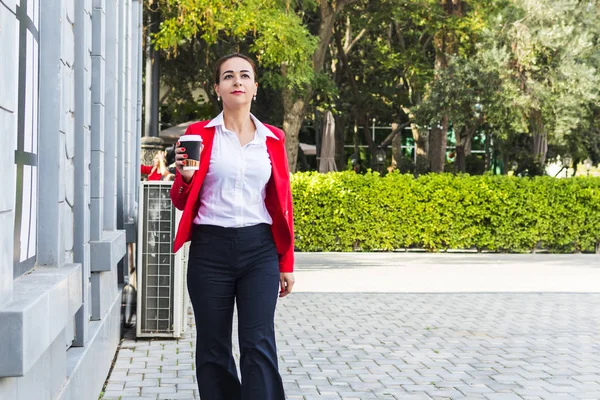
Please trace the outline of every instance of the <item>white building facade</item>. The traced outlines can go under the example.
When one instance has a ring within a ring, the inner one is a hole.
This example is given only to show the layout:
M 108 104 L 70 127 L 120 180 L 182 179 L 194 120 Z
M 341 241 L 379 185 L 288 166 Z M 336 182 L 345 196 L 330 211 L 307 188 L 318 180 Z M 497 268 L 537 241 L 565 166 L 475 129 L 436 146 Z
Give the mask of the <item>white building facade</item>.
M 97 399 L 107 376 L 120 338 L 122 271 L 128 269 L 127 244 L 135 242 L 141 125 L 142 0 L 43 0 L 0 0 L 0 175 L 2 182 L 0 193 L 0 399 L 20 400 L 69 399 Z

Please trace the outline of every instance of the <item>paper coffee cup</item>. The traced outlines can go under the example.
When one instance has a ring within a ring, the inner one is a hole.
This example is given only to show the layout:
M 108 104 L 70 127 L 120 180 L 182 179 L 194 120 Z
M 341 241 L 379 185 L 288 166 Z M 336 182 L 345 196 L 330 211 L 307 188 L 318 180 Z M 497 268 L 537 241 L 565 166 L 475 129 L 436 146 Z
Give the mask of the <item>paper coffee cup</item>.
M 188 157 L 184 160 L 183 170 L 198 170 L 200 163 L 200 150 L 202 146 L 202 139 L 200 135 L 183 135 L 179 138 L 180 146 L 186 149 L 184 154 L 187 154 Z

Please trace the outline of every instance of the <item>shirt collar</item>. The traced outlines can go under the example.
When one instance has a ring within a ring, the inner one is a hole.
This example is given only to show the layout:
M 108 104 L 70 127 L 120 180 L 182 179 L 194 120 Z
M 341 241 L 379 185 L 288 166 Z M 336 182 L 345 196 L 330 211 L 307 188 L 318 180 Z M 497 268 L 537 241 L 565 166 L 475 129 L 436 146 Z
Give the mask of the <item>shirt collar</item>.
M 266 137 L 270 137 L 279 140 L 276 135 L 273 134 L 270 129 L 269 129 L 259 120 L 251 113 L 249 113 L 256 127 L 256 131 L 259 137 L 266 140 Z M 224 129 L 224 125 L 223 110 L 219 115 L 210 121 L 206 126 L 207 128 L 219 126 L 219 125 Z

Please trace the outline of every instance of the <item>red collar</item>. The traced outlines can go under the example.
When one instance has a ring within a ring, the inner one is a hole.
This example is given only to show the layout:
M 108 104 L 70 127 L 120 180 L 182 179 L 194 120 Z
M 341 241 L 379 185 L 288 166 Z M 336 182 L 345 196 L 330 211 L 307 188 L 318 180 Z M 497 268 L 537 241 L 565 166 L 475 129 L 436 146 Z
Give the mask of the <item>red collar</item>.
M 272 178 L 278 191 L 284 191 L 286 188 L 284 183 L 287 177 L 282 174 L 288 174 L 288 167 L 285 148 L 280 142 L 283 137 L 283 132 L 272 126 L 264 124 L 277 138 L 267 136 L 266 141 L 267 150 L 272 164 Z M 203 125 L 193 134 L 200 134 L 203 140 L 204 149 L 203 149 L 198 172 L 194 176 L 190 193 L 191 198 L 199 198 L 199 193 L 203 182 L 208 170 L 216 131 L 214 127 L 206 127 L 209 121 L 203 121 L 199 123 Z

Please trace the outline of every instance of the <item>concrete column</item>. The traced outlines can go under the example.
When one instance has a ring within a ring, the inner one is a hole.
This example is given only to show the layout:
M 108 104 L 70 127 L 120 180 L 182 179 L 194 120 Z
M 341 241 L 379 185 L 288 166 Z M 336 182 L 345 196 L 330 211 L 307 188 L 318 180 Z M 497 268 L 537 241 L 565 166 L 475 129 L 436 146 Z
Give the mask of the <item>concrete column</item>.
M 74 166 L 75 170 L 75 186 L 80 189 L 75 191 L 75 198 L 74 211 L 75 215 L 74 230 L 74 262 L 82 264 L 82 296 L 83 304 L 77 313 L 75 319 L 76 328 L 74 346 L 85 346 L 88 340 L 88 333 L 91 308 L 88 301 L 90 292 L 90 221 L 91 211 L 89 205 L 91 200 L 90 191 L 91 132 L 91 110 L 92 106 L 90 84 L 91 86 L 91 55 L 94 51 L 92 44 L 92 11 L 91 3 L 79 1 L 75 4 L 75 144 Z M 98 53 L 103 53 L 102 48 Z
M 75 0 L 63 0 L 62 27 L 63 28 L 61 45 L 62 75 L 62 83 L 63 91 L 62 96 L 61 117 L 62 133 L 64 146 L 61 150 L 62 164 L 65 168 L 61 170 L 64 184 L 61 194 L 63 211 L 59 233 L 61 240 L 65 264 L 72 264 L 74 260 L 74 209 L 75 175 L 74 163 L 75 145 L 74 121 L 75 109 L 75 78 L 74 74 L 75 52 Z M 68 348 L 72 345 L 75 335 L 75 322 L 74 313 L 67 316 L 67 323 L 65 327 L 63 341 Z M 82 301 L 78 304 L 81 308 Z
M 61 222 L 61 229 L 65 263 L 73 263 L 74 231 L 74 197 L 75 185 L 74 181 L 75 175 L 74 164 L 75 142 L 74 126 L 75 104 L 75 75 L 74 71 L 75 51 L 75 0 L 64 0 L 63 35 L 61 57 L 63 64 L 63 93 L 62 100 L 63 133 L 65 146 L 62 150 L 64 161 L 64 169 L 62 173 L 64 177 L 64 186 L 62 196 L 63 200 L 63 216 Z
M 133 53 L 132 49 L 134 42 L 133 31 L 134 11 L 135 7 L 131 0 L 128 0 L 127 6 L 126 43 L 126 54 L 125 77 L 126 84 L 125 103 L 125 133 L 124 150 L 125 156 L 123 161 L 125 166 L 124 180 L 124 208 L 123 213 L 125 222 L 128 222 L 132 216 L 130 212 L 131 206 L 133 199 L 132 193 L 133 179 L 132 173 L 133 149 L 132 145 L 134 132 L 133 127 L 133 123 L 135 120 L 133 92 L 133 86 L 134 84 L 132 62 L 133 64 Z
M 95 0 L 94 5 L 102 7 L 105 12 L 104 32 L 105 38 L 105 50 L 104 57 L 99 57 L 104 63 L 105 79 L 100 89 L 103 95 L 102 100 L 104 104 L 104 122 L 102 142 L 104 153 L 103 181 L 102 186 L 104 192 L 101 206 L 103 215 L 99 240 L 90 242 L 91 254 L 91 299 L 92 309 L 91 320 L 101 320 L 111 308 L 117 291 L 117 265 L 126 253 L 125 231 L 117 230 L 117 183 L 119 179 L 118 174 L 117 145 L 123 134 L 120 130 L 118 102 L 119 94 L 119 86 L 122 82 L 118 68 L 120 59 L 119 48 L 120 40 L 119 36 L 121 21 L 121 1 L 111 0 Z
M 136 167 L 139 171 L 139 166 L 137 161 L 137 137 L 139 133 L 137 130 L 137 121 L 138 117 L 137 112 L 138 92 L 137 88 L 138 84 L 138 62 L 140 45 L 139 38 L 139 23 L 140 13 L 138 1 L 132 0 L 131 9 L 131 46 L 130 51 L 131 57 L 129 65 L 131 73 L 130 76 L 131 100 L 129 113 L 130 117 L 129 122 L 130 131 L 129 154 L 130 160 L 128 177 L 129 181 L 128 187 L 130 191 L 129 196 L 128 204 L 126 212 L 132 223 L 135 219 L 135 215 L 136 209 L 135 205 L 137 201 L 136 194 L 136 188 L 139 181 L 137 178 Z
M 150 7 L 151 10 L 147 16 L 146 39 L 146 62 L 145 85 L 145 121 L 144 136 L 149 137 L 159 137 L 159 104 L 159 89 L 160 85 L 159 80 L 159 52 L 154 50 L 154 46 L 151 42 L 150 35 L 158 33 L 160 22 L 160 13 L 158 9 L 158 2 L 154 2 Z
M 61 231 L 62 218 L 64 213 L 64 196 L 63 192 L 64 184 L 63 172 L 65 165 L 64 152 L 65 147 L 64 126 L 64 110 L 62 106 L 63 87 L 62 82 L 64 64 L 61 58 L 61 50 L 63 23 L 63 0 L 50 0 L 44 3 L 44 16 L 40 22 L 40 31 L 44 32 L 40 39 L 40 67 L 39 95 L 39 115 L 40 127 L 39 142 L 40 152 L 38 157 L 39 173 L 39 193 L 44 194 L 39 196 L 39 210 L 43 210 L 38 217 L 38 250 L 37 259 L 38 265 L 61 267 L 64 263 L 64 246 Z M 47 232 L 60 232 L 52 235 Z
M 143 102 L 142 89 L 143 80 L 142 82 L 143 60 L 142 54 L 143 22 L 144 18 L 143 13 L 143 2 L 138 0 L 133 0 L 138 3 L 137 34 L 137 46 L 136 50 L 137 58 L 137 94 L 136 117 L 136 152 L 135 177 L 136 175 L 135 193 L 136 205 L 139 198 L 139 183 L 141 179 L 139 160 L 141 160 L 141 146 L 142 124 L 142 106 Z M 137 217 L 137 211 L 139 208 L 139 204 L 136 208 L 136 219 Z
M 145 123 L 144 134 L 141 145 L 141 163 L 147 165 L 152 165 L 152 161 L 156 152 L 163 149 L 164 142 L 159 136 L 158 107 L 159 93 L 159 52 L 155 51 L 149 39 L 150 33 L 154 33 L 158 32 L 160 17 L 155 5 L 151 8 L 155 11 L 148 15 L 147 20 L 149 24 L 146 40 L 145 83 Z
M 128 57 L 127 56 L 127 6 L 128 0 L 122 0 L 119 6 L 119 20 L 118 25 L 119 29 L 118 36 L 118 52 L 119 56 L 117 69 L 118 73 L 117 110 L 117 132 L 116 143 L 117 147 L 116 184 L 116 227 L 123 230 L 124 208 L 125 164 L 124 166 L 125 151 L 127 114 L 126 110 L 127 100 L 127 72 L 126 70 Z
M 105 149 L 106 96 L 105 91 L 107 81 L 106 50 L 107 44 L 106 40 L 107 32 L 106 26 L 107 20 L 105 0 L 94 0 L 92 11 L 92 45 L 91 62 L 92 66 L 91 99 L 91 168 L 91 183 L 90 187 L 91 205 L 90 241 L 101 241 L 104 227 L 104 211 Z
M 103 225 L 105 231 L 115 231 L 116 227 L 117 164 L 116 160 L 119 127 L 118 122 L 119 68 L 120 61 L 119 46 L 120 18 L 122 1 L 116 0 L 107 0 L 106 5 L 106 63 L 105 110 L 105 125 L 104 148 L 105 154 L 104 175 L 104 214 Z

